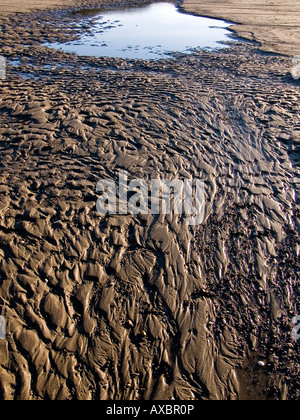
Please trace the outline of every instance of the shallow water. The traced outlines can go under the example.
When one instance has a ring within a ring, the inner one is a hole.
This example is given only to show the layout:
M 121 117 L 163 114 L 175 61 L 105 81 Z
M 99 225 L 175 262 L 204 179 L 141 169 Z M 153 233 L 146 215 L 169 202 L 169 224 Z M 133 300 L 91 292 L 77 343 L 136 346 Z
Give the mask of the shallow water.
M 174 4 L 162 2 L 145 6 L 133 7 L 124 9 L 95 12 L 95 15 L 91 17 L 93 21 L 93 33 L 88 35 L 84 33 L 79 40 L 65 44 L 52 43 L 47 46 L 69 52 L 74 52 L 79 55 L 101 57 L 118 57 L 126 59 L 154 59 L 165 58 L 176 52 L 185 53 L 190 53 L 196 49 L 216 49 L 222 46 L 221 42 L 228 41 L 231 33 L 227 28 L 231 25 L 223 21 L 190 15 L 182 13 Z M 82 16 L 86 18 L 86 11 L 82 10 Z

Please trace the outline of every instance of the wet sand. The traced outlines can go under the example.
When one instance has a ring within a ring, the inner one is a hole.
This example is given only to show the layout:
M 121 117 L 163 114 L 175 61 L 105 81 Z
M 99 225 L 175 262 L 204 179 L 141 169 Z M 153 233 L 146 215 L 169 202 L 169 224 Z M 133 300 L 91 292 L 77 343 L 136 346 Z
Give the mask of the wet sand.
M 261 48 L 266 51 L 293 56 L 300 54 L 300 36 L 299 32 L 300 20 L 300 5 L 298 0 L 275 1 L 267 0 L 255 0 L 250 2 L 249 0 L 212 0 L 208 2 L 201 0 L 184 0 L 181 4 L 183 10 L 189 12 L 205 16 L 231 21 L 237 24 L 232 26 L 232 30 L 241 36 L 250 40 L 254 40 L 261 43 Z M 42 9 L 81 6 L 93 7 L 97 7 L 106 1 L 86 0 L 28 0 L 25 2 L 18 0 L 2 0 L 0 7 L 0 15 L 8 15 L 12 13 L 28 12 L 33 10 Z M 122 3 L 122 1 L 111 1 L 110 3 Z
M 116 59 L 79 57 L 39 47 L 39 43 L 54 39 L 71 39 L 76 32 L 67 30 L 75 17 L 68 12 L 43 12 L 4 18 L 0 35 L 0 53 L 16 65 L 8 65 L 7 80 L 0 82 L 0 285 L 0 314 L 7 319 L 7 340 L 0 340 L 0 399 L 44 400 L 69 399 L 199 399 L 203 400 L 274 399 L 299 399 L 299 345 L 292 337 L 292 319 L 299 311 L 299 196 L 300 86 L 290 75 L 290 58 L 260 53 L 256 44 L 239 44 L 219 52 L 204 52 L 157 62 L 129 61 Z M 119 169 L 127 170 L 132 178 L 204 178 L 207 204 L 204 223 L 198 228 L 188 228 L 178 216 L 100 216 L 96 211 L 96 182 L 104 178 L 117 179 Z

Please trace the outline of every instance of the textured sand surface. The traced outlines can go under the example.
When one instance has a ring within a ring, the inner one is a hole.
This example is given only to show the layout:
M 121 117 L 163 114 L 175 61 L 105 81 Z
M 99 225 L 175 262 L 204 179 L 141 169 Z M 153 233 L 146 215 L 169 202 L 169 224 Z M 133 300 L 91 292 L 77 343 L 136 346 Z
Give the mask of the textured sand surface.
M 263 50 L 293 56 L 300 54 L 300 4 L 299 0 L 274 1 L 270 0 L 211 0 L 207 1 L 201 0 L 183 0 L 183 6 L 184 10 L 202 15 L 224 19 L 241 24 L 232 28 L 240 35 L 248 39 L 257 41 L 261 43 Z
M 192 12 L 198 14 L 232 21 L 241 25 L 235 25 L 231 28 L 240 35 L 248 39 L 257 41 L 261 43 L 263 50 L 292 56 L 300 54 L 300 4 L 298 0 L 275 1 L 269 0 L 212 0 L 208 1 L 200 0 L 183 0 L 182 6 L 185 11 Z M 26 2 L 18 0 L 2 0 L 0 6 L 0 14 L 5 15 L 17 12 L 27 12 L 34 9 L 67 7 L 71 7 L 75 5 L 96 5 L 101 3 L 94 0 L 26 0 Z
M 130 62 L 114 59 L 82 58 L 39 47 L 40 42 L 71 39 L 70 25 L 76 17 L 69 13 L 48 11 L 2 19 L 0 36 L 0 53 L 8 59 L 7 79 L 0 83 L 0 313 L 7 321 L 6 340 L 0 340 L 0 399 L 7 399 L 219 399 L 299 399 L 299 345 L 292 337 L 293 317 L 300 313 L 299 290 L 299 203 L 300 86 L 290 75 L 290 59 L 259 53 L 254 45 L 238 45 L 232 49 L 155 62 Z M 161 217 L 99 216 L 96 211 L 96 182 L 103 178 L 117 179 L 119 169 L 127 170 L 132 178 L 204 178 L 207 203 L 204 223 L 196 228 L 188 228 L 178 216 Z M 258 367 L 258 361 L 264 361 L 264 367 Z

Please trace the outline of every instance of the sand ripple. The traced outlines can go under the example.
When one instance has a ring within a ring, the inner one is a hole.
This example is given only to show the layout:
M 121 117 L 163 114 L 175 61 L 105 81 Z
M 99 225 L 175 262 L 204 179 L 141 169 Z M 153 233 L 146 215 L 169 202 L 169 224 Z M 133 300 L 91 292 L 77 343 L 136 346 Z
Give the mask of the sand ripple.
M 257 54 L 252 46 L 238 46 L 230 52 L 209 53 L 158 63 L 131 63 L 115 60 L 77 58 L 41 49 L 19 49 L 19 55 L 25 68 L 31 62 L 32 71 L 40 80 L 25 80 L 17 75 L 19 69 L 11 68 L 0 87 L 0 146 L 1 160 L 0 193 L 0 300 L 3 314 L 7 320 L 7 341 L 0 343 L 0 392 L 4 399 L 171 399 L 236 399 L 253 394 L 262 398 L 297 398 L 299 346 L 291 339 L 292 319 L 298 309 L 297 280 L 299 272 L 299 114 L 300 86 L 287 74 L 290 64 L 288 59 Z M 178 216 L 144 217 L 122 216 L 100 217 L 96 211 L 96 182 L 105 177 L 117 178 L 119 169 L 127 169 L 132 177 L 192 177 L 205 179 L 207 205 L 204 224 L 197 228 L 186 227 Z M 258 373 L 254 366 L 263 357 L 268 367 Z M 42 70 L 43 60 L 52 66 Z

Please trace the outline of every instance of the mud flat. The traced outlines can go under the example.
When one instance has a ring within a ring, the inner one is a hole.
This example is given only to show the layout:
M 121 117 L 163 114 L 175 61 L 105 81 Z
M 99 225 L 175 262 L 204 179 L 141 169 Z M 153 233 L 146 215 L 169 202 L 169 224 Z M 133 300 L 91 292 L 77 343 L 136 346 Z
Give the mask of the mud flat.
M 75 17 L 68 11 L 41 11 L 2 19 L 0 36 L 0 53 L 8 60 L 7 79 L 0 81 L 0 313 L 6 320 L 6 340 L 0 339 L 0 397 L 5 400 L 108 399 L 299 399 L 299 344 L 293 337 L 293 319 L 299 312 L 299 195 L 300 84 L 290 76 L 290 58 L 261 53 L 256 44 L 238 44 L 218 52 L 202 52 L 189 56 L 179 55 L 176 60 L 146 61 L 80 57 L 40 47 L 42 42 L 76 37 L 76 27 L 69 28 Z M 196 228 L 187 227 L 179 216 L 100 216 L 96 211 L 96 183 L 103 178 L 117 179 L 120 169 L 127 170 L 131 178 L 201 178 L 205 180 L 206 207 L 204 224 Z

